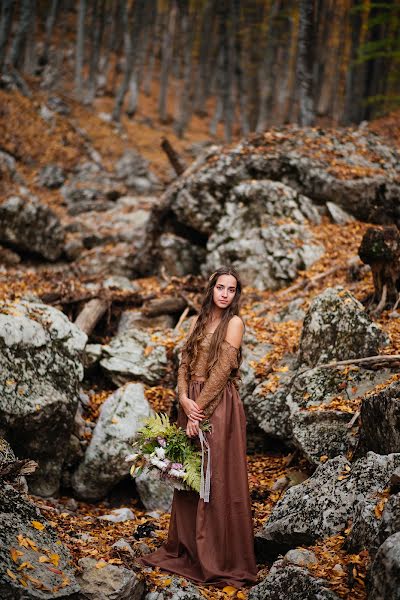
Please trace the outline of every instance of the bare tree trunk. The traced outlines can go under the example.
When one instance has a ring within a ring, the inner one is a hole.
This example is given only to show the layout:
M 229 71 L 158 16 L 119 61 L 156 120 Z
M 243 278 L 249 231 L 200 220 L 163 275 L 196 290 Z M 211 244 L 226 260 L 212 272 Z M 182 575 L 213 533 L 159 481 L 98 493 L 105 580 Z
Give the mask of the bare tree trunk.
M 87 0 L 80 0 L 79 3 L 78 17 L 77 30 L 76 53 L 75 64 L 75 85 L 76 91 L 79 97 L 83 96 L 82 95 L 83 89 L 83 81 L 82 72 L 84 57 L 84 48 L 85 26 L 85 20 L 87 9 Z
M 232 12 L 234 44 L 235 44 L 234 61 L 235 68 L 234 73 L 236 81 L 237 97 L 240 115 L 241 131 L 243 135 L 247 135 L 250 131 L 250 127 L 248 118 L 247 107 L 248 106 L 246 89 L 245 89 L 242 65 L 242 48 L 240 26 L 240 0 L 233 0 Z
M 151 88 L 153 80 L 154 68 L 156 60 L 156 57 L 160 49 L 161 44 L 160 41 L 161 37 L 162 21 L 162 14 L 157 9 L 157 3 L 155 3 L 155 18 L 153 31 L 152 42 L 150 46 L 149 56 L 147 62 L 143 84 L 143 90 L 146 95 L 149 96 L 151 92 Z
M 40 64 L 43 66 L 47 64 L 49 60 L 49 50 L 53 31 L 56 19 L 58 7 L 58 0 L 52 0 L 50 11 L 47 17 L 46 21 L 46 25 L 45 36 L 42 54 L 40 58 Z
M 315 36 L 315 0 L 300 0 L 299 46 L 298 52 L 297 71 L 299 90 L 299 123 L 303 126 L 312 125 L 315 120 L 314 97 L 314 83 L 313 78 L 314 58 Z
M 182 138 L 190 118 L 190 89 L 192 69 L 192 53 L 194 37 L 193 26 L 191 22 L 188 10 L 188 6 L 186 0 L 182 0 L 179 5 L 181 16 L 181 46 L 184 64 L 183 69 L 183 76 L 181 82 L 180 89 L 178 93 L 176 116 L 174 127 L 175 132 L 178 137 Z
M 213 38 L 216 38 L 213 34 L 213 26 L 215 15 L 213 0 L 209 0 L 206 5 L 202 17 L 200 35 L 200 43 L 197 84 L 195 87 L 194 112 L 200 116 L 206 116 L 206 112 L 205 105 L 209 88 L 210 71 L 209 64 L 210 58 L 213 54 Z
M 124 19 L 126 23 L 126 37 L 125 68 L 123 80 L 117 94 L 113 112 L 113 119 L 119 122 L 124 99 L 131 83 L 131 79 L 136 76 L 135 71 L 137 54 L 139 46 L 139 37 L 142 25 L 145 4 L 146 0 L 136 0 L 133 9 L 131 31 L 129 31 L 129 18 L 126 12 L 126 6 L 125 9 Z M 134 86 L 133 90 L 137 89 Z M 133 84 L 136 86 L 136 82 Z
M 272 75 L 276 46 L 275 28 L 276 26 L 276 18 L 281 7 L 281 0 L 275 0 L 273 3 L 268 20 L 267 42 L 264 54 L 264 60 L 259 71 L 260 87 L 260 92 L 259 113 L 256 128 L 256 132 L 264 132 L 267 126 L 269 102 L 272 89 Z
M 173 43 L 176 21 L 176 4 L 175 0 L 172 0 L 172 4 L 167 17 L 167 22 L 164 31 L 162 43 L 162 58 L 160 82 L 160 92 L 158 108 L 160 121 L 164 123 L 167 119 L 167 94 L 169 74 L 171 66 L 173 53 Z
M 24 50 L 30 26 L 33 21 L 33 12 L 36 4 L 30 0 L 22 0 L 20 16 L 17 29 L 11 49 L 9 62 L 12 67 L 19 68 L 21 64 Z
M 119 48 L 121 42 L 120 41 L 123 36 L 124 35 L 120 35 L 121 17 L 122 12 L 123 8 L 123 0 L 117 0 L 114 5 L 114 9 L 111 18 L 111 29 L 106 46 L 105 54 L 102 63 L 102 72 L 104 77 L 107 82 L 108 78 L 110 66 L 110 61 L 112 52 L 117 52 Z
M 12 23 L 15 4 L 15 0 L 3 0 L 2 5 L 1 17 L 0 30 L 0 73 L 2 73 L 5 61 L 7 47 L 11 30 Z
M 91 54 L 89 70 L 88 85 L 88 93 L 86 99 L 87 103 L 92 103 L 96 95 L 98 70 L 99 66 L 100 50 L 103 36 L 105 16 L 105 0 L 101 0 L 99 10 L 98 7 L 98 1 L 95 0 L 93 4 L 93 11 L 91 45 Z

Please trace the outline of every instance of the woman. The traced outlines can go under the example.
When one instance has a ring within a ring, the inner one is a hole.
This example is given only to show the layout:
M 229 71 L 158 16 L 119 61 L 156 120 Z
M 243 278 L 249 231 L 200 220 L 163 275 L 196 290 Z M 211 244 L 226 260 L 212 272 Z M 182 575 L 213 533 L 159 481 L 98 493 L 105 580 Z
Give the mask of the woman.
M 211 584 L 222 587 L 229 585 L 239 588 L 256 580 L 256 565 L 254 555 L 253 536 L 246 463 L 245 414 L 235 385 L 241 356 L 241 345 L 244 326 L 239 314 L 239 303 L 242 286 L 238 275 L 234 269 L 220 268 L 210 277 L 199 315 L 193 322 L 183 351 L 178 373 L 178 385 L 179 403 L 178 424 L 184 428 L 189 437 L 199 436 L 199 424 L 202 419 L 209 418 L 213 430 L 207 435 L 211 468 L 210 493 L 209 503 L 193 492 L 175 490 L 168 539 L 165 545 L 150 555 L 141 558 L 142 564 L 158 567 L 185 577 L 199 584 Z

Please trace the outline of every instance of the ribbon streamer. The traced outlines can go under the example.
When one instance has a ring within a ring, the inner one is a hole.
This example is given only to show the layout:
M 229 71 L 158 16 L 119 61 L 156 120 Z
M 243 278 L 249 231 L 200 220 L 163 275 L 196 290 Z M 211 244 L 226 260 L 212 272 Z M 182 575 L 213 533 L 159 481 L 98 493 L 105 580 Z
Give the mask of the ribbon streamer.
M 201 465 L 200 497 L 205 502 L 209 503 L 210 491 L 211 469 L 211 455 L 209 445 L 204 434 L 200 428 L 199 432 L 199 436 L 201 447 L 202 456 Z M 207 462 L 206 473 L 204 477 L 204 464 L 206 454 L 207 456 Z

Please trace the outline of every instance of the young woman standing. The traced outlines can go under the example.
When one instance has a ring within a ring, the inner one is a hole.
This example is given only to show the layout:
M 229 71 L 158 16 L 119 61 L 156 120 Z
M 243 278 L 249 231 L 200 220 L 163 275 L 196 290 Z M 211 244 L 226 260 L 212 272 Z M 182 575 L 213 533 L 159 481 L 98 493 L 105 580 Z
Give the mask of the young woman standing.
M 141 558 L 141 564 L 158 567 L 185 577 L 199 584 L 210 584 L 223 587 L 229 585 L 239 588 L 256 581 L 257 572 L 254 554 L 253 533 L 247 475 L 245 417 L 243 407 L 235 385 L 241 358 L 241 345 L 244 326 L 239 314 L 239 303 L 242 286 L 238 275 L 234 269 L 220 268 L 210 276 L 199 316 L 192 324 L 183 352 L 178 374 L 179 411 L 178 423 L 191 438 L 199 435 L 199 424 L 202 419 L 208 418 L 212 426 L 211 434 L 206 434 L 209 446 L 209 459 L 211 464 L 210 493 L 209 501 L 204 501 L 194 492 L 175 490 L 167 543 L 150 555 Z

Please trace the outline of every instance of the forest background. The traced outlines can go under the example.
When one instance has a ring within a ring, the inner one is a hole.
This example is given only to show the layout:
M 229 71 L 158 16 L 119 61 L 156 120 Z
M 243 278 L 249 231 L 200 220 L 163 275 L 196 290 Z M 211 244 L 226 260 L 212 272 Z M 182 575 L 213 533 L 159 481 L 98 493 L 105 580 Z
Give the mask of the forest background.
M 398 105 L 400 97 L 400 1 L 373 2 L 367 0 L 114 0 L 2 0 L 0 33 L 0 72 L 16 80 L 25 93 L 29 93 L 29 77 L 41 76 L 41 86 L 73 91 L 77 98 L 89 105 L 101 94 L 113 99 L 112 119 L 119 122 L 123 111 L 133 120 L 139 107 L 154 91 L 154 79 L 160 79 L 156 94 L 158 118 L 161 123 L 172 121 L 176 136 L 183 136 L 193 116 L 206 118 L 210 134 L 216 134 L 218 125 L 222 123 L 225 140 L 285 123 L 314 124 L 347 124 L 369 119 Z

